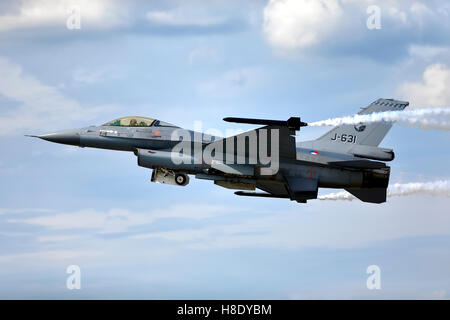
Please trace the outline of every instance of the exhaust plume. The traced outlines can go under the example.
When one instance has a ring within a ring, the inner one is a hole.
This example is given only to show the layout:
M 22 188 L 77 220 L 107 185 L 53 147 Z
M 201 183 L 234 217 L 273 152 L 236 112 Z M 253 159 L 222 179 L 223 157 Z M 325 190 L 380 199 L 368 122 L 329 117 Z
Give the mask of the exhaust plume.
M 348 124 L 349 125 L 355 125 L 361 123 L 367 123 L 385 121 L 391 122 L 392 121 L 397 121 L 401 124 L 424 129 L 450 130 L 450 107 L 445 108 L 426 108 L 397 111 L 390 111 L 375 113 L 364 115 L 358 115 L 342 117 L 308 123 L 308 126 L 336 126 Z
M 387 196 L 390 197 L 405 196 L 417 194 L 437 196 L 450 197 L 450 182 L 447 180 L 443 180 L 439 181 L 423 183 L 404 183 L 406 184 L 396 183 L 389 186 L 387 192 Z M 357 198 L 347 192 L 343 191 L 344 192 L 333 193 L 322 195 L 317 197 L 318 200 L 344 200 L 351 201 Z

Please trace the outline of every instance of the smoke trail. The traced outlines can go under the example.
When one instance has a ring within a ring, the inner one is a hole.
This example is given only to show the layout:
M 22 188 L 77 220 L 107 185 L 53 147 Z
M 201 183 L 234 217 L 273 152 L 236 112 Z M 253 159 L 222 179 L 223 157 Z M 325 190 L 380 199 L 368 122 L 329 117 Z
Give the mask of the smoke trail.
M 430 195 L 437 196 L 450 197 L 450 182 L 447 180 L 439 180 L 441 181 L 422 183 L 407 183 L 403 184 L 399 183 L 396 183 L 390 186 L 387 191 L 387 197 L 406 196 L 416 194 Z M 347 192 L 343 191 L 344 192 L 333 193 L 322 195 L 317 197 L 318 200 L 344 200 L 351 201 L 356 199 L 354 196 Z
M 308 123 L 308 126 L 337 126 L 346 124 L 353 125 L 361 123 L 367 123 L 385 121 L 397 121 L 403 124 L 424 129 L 450 130 L 450 107 L 445 108 L 427 108 L 397 111 L 388 111 L 363 115 L 358 115 L 336 118 Z
M 444 181 L 445 180 L 440 180 L 440 181 L 424 183 L 408 183 L 404 184 L 396 183 L 388 188 L 388 196 L 390 197 L 399 196 L 403 196 L 417 194 L 424 194 L 438 196 L 450 197 L 450 184 L 448 180 Z
M 330 193 L 325 195 L 321 195 L 317 197 L 317 200 L 331 200 L 335 201 L 340 200 L 344 200 L 351 201 L 357 199 L 356 197 L 345 191 L 341 191 L 343 192 L 334 193 Z

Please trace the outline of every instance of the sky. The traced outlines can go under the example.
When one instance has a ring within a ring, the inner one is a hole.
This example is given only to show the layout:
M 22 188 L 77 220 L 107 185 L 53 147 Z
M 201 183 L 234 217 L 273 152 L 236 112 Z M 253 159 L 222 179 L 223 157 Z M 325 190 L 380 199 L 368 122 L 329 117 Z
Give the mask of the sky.
M 446 0 L 422 1 L 392 0 L 306 0 L 204 1 L 25 0 L 0 2 L 0 295 L 1 299 L 424 299 L 450 299 L 450 198 L 424 195 L 389 198 L 386 203 L 378 205 L 352 201 L 309 201 L 305 205 L 283 199 L 238 198 L 232 191 L 192 177 L 186 188 L 150 183 L 151 170 L 138 167 L 133 153 L 63 146 L 25 136 L 101 124 L 122 116 L 137 115 L 159 119 L 190 129 L 200 122 L 203 129 L 234 130 L 239 126 L 221 121 L 226 116 L 283 119 L 298 115 L 306 122 L 353 114 L 380 97 L 410 101 L 410 108 L 450 107 L 450 4 Z M 421 129 L 395 124 L 380 146 L 394 149 L 397 157 L 391 164 L 391 183 L 430 182 L 449 179 L 449 131 Z M 80 266 L 81 289 L 69 290 L 66 285 L 68 265 Z M 381 289 L 369 290 L 367 268 L 373 264 L 380 268 Z M 301 128 L 296 141 L 314 140 L 330 128 Z M 379 16 L 378 29 L 369 23 L 374 4 Z M 321 195 L 339 190 L 320 190 Z

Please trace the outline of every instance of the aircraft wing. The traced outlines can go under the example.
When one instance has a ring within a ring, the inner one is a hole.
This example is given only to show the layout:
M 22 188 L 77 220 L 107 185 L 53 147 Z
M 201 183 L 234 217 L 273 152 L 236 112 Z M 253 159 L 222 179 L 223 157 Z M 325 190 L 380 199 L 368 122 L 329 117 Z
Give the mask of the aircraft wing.
M 295 132 L 301 129 L 299 128 L 308 124 L 301 122 L 300 118 L 296 117 L 292 117 L 286 121 L 274 120 L 257 119 L 239 118 L 229 117 L 224 119 L 224 121 L 230 122 L 252 124 L 260 124 L 266 126 L 223 139 L 225 153 L 230 151 L 225 147 L 233 144 L 236 145 L 236 141 L 256 135 L 257 139 L 257 148 L 258 154 L 261 147 L 265 147 L 267 150 L 271 150 L 272 143 L 274 143 L 271 138 L 272 136 L 272 131 L 277 130 L 279 147 L 279 157 L 285 159 L 296 159 L 296 149 Z M 248 152 L 250 148 L 249 143 L 246 143 L 245 148 L 246 156 L 249 156 Z M 267 140 L 261 140 L 267 137 Z M 236 152 L 236 150 L 232 150 L 232 152 Z

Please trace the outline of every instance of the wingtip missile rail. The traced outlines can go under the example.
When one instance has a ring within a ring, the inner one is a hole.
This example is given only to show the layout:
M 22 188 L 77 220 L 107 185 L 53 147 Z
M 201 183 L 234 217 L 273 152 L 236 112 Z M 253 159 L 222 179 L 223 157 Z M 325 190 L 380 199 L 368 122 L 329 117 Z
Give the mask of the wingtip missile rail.
M 249 118 L 227 117 L 222 120 L 227 122 L 242 123 L 248 124 L 265 125 L 276 126 L 287 127 L 290 129 L 298 131 L 300 130 L 300 128 L 309 125 L 306 123 L 301 121 L 300 117 L 292 117 L 285 121 L 283 120 L 258 119 Z

